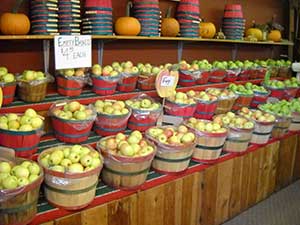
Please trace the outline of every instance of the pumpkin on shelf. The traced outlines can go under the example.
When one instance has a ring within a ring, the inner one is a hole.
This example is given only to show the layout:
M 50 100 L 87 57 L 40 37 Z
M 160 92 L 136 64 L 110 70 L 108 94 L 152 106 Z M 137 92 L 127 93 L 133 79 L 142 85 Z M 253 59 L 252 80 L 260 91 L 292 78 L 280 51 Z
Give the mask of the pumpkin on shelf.
M 22 13 L 18 13 L 18 11 L 23 2 L 23 0 L 17 0 L 16 4 L 12 11 L 13 12 L 6 12 L 1 15 L 0 20 L 0 29 L 2 34 L 9 35 L 25 35 L 29 33 L 30 29 L 30 21 L 27 15 L 26 15 Z
M 279 30 L 271 30 L 268 34 L 268 40 L 276 42 L 280 42 L 282 40 L 281 31 Z
M 171 18 L 171 15 L 172 7 L 169 7 L 166 14 L 166 17 L 162 19 L 161 28 L 161 32 L 162 36 L 169 37 L 176 37 L 179 33 L 180 29 L 180 25 L 178 21 L 174 18 Z
M 253 37 L 257 39 L 257 41 L 262 41 L 263 39 L 263 33 L 261 29 L 257 27 L 256 26 L 255 21 L 253 21 L 253 24 L 251 28 L 250 28 L 246 31 L 246 35 L 244 36 L 249 37 Z
M 205 38 L 209 38 L 207 39 L 214 38 L 216 33 L 216 29 L 215 25 L 211 22 L 201 22 L 199 25 L 199 31 L 200 37 Z
M 128 2 L 127 4 L 126 11 L 126 16 L 118 18 L 115 23 L 115 30 L 116 34 L 120 35 L 129 36 L 136 36 L 140 33 L 141 29 L 141 25 L 139 21 L 135 18 L 130 16 L 130 9 L 132 6 L 132 2 Z

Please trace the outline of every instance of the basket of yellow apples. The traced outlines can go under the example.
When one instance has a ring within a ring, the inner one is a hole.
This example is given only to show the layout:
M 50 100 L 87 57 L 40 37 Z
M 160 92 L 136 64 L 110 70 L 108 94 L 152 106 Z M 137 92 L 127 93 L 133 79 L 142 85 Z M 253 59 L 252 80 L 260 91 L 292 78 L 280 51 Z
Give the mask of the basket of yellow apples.
M 193 160 L 204 163 L 214 163 L 220 156 L 227 136 L 228 132 L 227 128 L 223 127 L 218 123 L 208 120 L 197 119 L 192 117 L 185 121 L 184 124 L 185 124 L 194 131 L 197 137 L 197 144 L 192 157 Z
M 257 144 L 263 144 L 267 143 L 271 134 L 276 121 L 276 117 L 273 115 L 269 113 L 263 112 L 260 110 L 251 110 L 245 107 L 244 107 L 239 111 L 239 115 L 243 116 L 254 121 L 255 125 L 254 129 L 250 143 Z
M 14 74 L 8 72 L 7 68 L 5 67 L 0 67 L 0 88 L 2 88 L 3 94 L 3 100 L 2 105 L 4 106 L 9 104 L 13 102 L 15 94 L 16 86 L 16 79 L 14 75 Z
M 11 113 L 5 114 L 0 114 L 0 145 L 3 146 L 14 149 L 18 157 L 23 157 L 27 158 L 32 156 L 37 150 L 40 139 L 43 133 L 44 118 L 38 115 L 35 110 L 29 108 L 22 114 Z
M 131 114 L 131 112 L 130 108 L 126 106 L 124 101 L 108 100 L 98 100 L 94 103 L 94 107 L 97 113 L 97 115 L 94 126 L 94 129 L 97 134 L 101 136 L 108 136 L 116 134 L 120 132 L 124 132 L 126 130 L 127 126 L 128 120 Z
M 152 166 L 155 170 L 161 173 L 168 174 L 176 174 L 182 172 L 187 169 L 193 153 L 196 143 L 196 139 L 195 135 L 189 128 L 184 125 L 177 126 L 159 126 L 150 128 L 146 132 L 146 137 L 153 142 L 154 142 L 157 147 L 157 152 L 153 161 Z
M 18 94 L 21 100 L 22 100 L 26 102 L 38 102 L 42 101 L 46 97 L 47 91 L 47 87 L 48 83 L 53 81 L 53 77 L 40 71 L 26 70 L 25 70 L 21 75 L 17 77 L 18 87 Z
M 60 95 L 69 96 L 78 96 L 82 93 L 82 89 L 87 82 L 86 68 L 78 68 L 76 69 L 67 69 L 59 70 L 57 73 L 56 78 L 57 86 L 57 90 Z
M 28 224 L 35 218 L 37 211 L 37 205 L 39 197 L 39 192 L 40 186 L 43 180 L 43 171 L 37 163 L 33 161 L 15 157 L 12 149 L 1 148 L 0 165 L 0 207 L 1 211 L 0 216 L 1 225 L 13 225 Z
M 96 115 L 95 109 L 91 106 L 87 106 L 83 105 L 76 101 L 63 101 L 61 102 L 57 102 L 52 105 L 49 110 L 54 131 L 55 136 L 58 140 L 69 143 L 80 143 L 87 140 L 93 125 Z
M 140 73 L 138 68 L 136 66 L 135 67 L 131 61 L 126 61 L 128 62 L 124 62 L 118 65 L 118 63 L 117 65 L 113 67 L 118 68 L 119 71 L 121 71 L 121 77 L 119 81 L 118 80 L 117 90 L 121 92 L 131 92 L 135 90 L 137 83 L 138 77 Z
M 102 180 L 108 185 L 116 188 L 125 189 L 138 189 L 145 182 L 153 159 L 156 152 L 156 148 L 154 144 L 149 141 L 150 140 L 145 139 L 140 131 L 134 131 L 127 135 L 121 133 L 103 138 L 97 143 L 97 148 L 102 154 L 104 158 L 104 167 L 102 173 Z
M 44 150 L 38 157 L 38 162 L 43 168 L 45 174 L 44 185 L 44 191 L 47 201 L 54 206 L 57 207 L 69 210 L 77 210 L 87 206 L 94 200 L 97 185 L 99 180 L 99 175 L 103 165 L 103 160 L 101 155 L 93 148 L 87 145 L 61 145 Z
M 152 64 L 146 63 L 147 64 L 138 63 L 137 66 L 140 72 L 140 74 L 138 77 L 137 84 L 137 88 L 141 90 L 154 90 L 155 88 L 155 82 L 157 74 L 164 68 L 150 65 Z M 164 67 L 167 67 L 171 65 L 172 64 L 168 64 Z
M 189 117 L 193 116 L 196 110 L 197 104 L 193 97 L 188 96 L 186 93 L 180 92 L 176 92 L 175 95 L 172 96 L 167 98 L 165 102 L 165 110 L 166 114 L 176 116 L 185 117 Z
M 216 123 L 220 124 L 220 126 L 225 126 L 228 130 L 228 135 L 223 149 L 228 152 L 237 153 L 242 153 L 246 151 L 250 142 L 254 128 L 254 122 L 244 117 L 236 115 L 232 112 L 228 112 L 228 113 L 215 116 L 213 120 Z
M 135 130 L 144 131 L 153 126 L 155 126 L 162 112 L 162 108 L 161 104 L 145 94 L 142 94 L 136 97 L 125 101 L 126 105 L 130 108 L 132 112 L 130 117 L 128 121 L 128 128 L 132 130 Z

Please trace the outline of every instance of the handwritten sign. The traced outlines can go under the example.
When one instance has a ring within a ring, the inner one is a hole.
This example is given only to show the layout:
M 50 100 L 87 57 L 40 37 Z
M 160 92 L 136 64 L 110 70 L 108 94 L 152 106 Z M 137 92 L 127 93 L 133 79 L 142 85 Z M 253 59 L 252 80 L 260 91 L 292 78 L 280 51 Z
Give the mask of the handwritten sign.
M 169 76 L 163 76 L 161 80 L 161 86 L 164 87 L 170 87 L 174 86 L 175 81 L 175 77 Z
M 58 36 L 55 36 L 54 42 L 55 56 L 55 68 L 58 69 L 76 68 L 87 67 L 91 67 L 92 61 L 91 57 L 92 53 L 92 40 L 90 35 L 62 35 Z
M 163 70 L 157 75 L 155 84 L 158 95 L 163 98 L 173 96 L 178 82 L 178 71 L 175 71 Z

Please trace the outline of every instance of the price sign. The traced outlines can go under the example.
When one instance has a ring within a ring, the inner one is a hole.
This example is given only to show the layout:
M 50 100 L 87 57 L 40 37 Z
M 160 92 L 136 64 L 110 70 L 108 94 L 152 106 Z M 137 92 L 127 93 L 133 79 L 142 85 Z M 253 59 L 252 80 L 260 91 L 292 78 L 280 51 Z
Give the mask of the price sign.
M 173 95 L 177 85 L 178 79 L 178 71 L 175 71 L 163 70 L 157 75 L 156 79 L 156 83 L 155 84 L 158 95 L 163 98 L 172 96 Z
M 92 61 L 91 57 L 92 53 L 92 40 L 90 35 L 62 35 L 58 36 L 55 36 L 54 42 L 55 56 L 55 68 L 58 69 L 76 68 L 87 67 L 91 67 Z
M 170 87 L 174 86 L 175 81 L 175 77 L 171 76 L 162 76 L 161 82 L 161 86 L 164 87 Z

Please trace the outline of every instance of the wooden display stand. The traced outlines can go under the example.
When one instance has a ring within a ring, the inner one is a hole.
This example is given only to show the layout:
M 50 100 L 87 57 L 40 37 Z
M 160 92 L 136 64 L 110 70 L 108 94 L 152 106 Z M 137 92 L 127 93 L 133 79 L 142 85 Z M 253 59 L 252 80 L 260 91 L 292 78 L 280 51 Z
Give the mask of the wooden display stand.
M 163 176 L 157 179 L 154 183 L 145 185 L 142 191 L 134 193 L 128 192 L 126 197 L 115 199 L 101 205 L 91 207 L 64 217 L 60 217 L 59 213 L 46 216 L 42 214 L 38 215 L 36 219 L 32 224 L 39 224 L 36 222 L 52 219 L 50 222 L 43 223 L 43 225 L 69 225 L 73 224 L 84 225 L 109 225 L 113 224 L 144 225 L 150 225 L 154 224 L 159 225 L 171 224 L 186 225 L 215 225 L 220 224 L 254 205 L 268 197 L 276 191 L 281 189 L 300 177 L 300 153 L 299 149 L 300 139 L 300 135 L 289 133 L 280 140 L 276 139 L 270 140 L 268 144 L 260 147 L 256 146 L 250 146 L 247 152 L 242 155 L 238 155 L 228 154 L 221 158 L 217 164 L 210 165 L 197 164 L 191 167 L 183 174 L 179 176 Z

